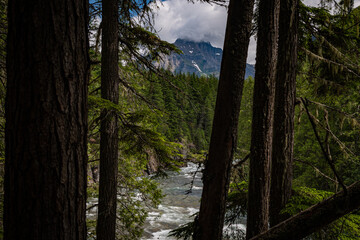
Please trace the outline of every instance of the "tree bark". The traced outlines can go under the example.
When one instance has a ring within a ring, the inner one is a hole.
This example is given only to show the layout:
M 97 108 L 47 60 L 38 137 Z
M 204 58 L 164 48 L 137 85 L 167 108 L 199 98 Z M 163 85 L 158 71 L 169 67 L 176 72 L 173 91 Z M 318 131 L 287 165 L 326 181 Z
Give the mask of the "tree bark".
M 259 4 L 258 35 L 254 92 L 252 127 L 249 184 L 248 208 L 246 238 L 248 239 L 268 229 L 270 185 L 270 167 L 272 144 L 274 97 L 275 81 L 277 54 L 279 0 L 261 0 Z
M 8 7 L 7 69 L 6 122 L 5 200 L 4 205 L 4 240 L 33 240 L 85 240 L 87 235 L 85 218 L 86 208 L 87 132 L 87 86 L 89 75 L 88 36 L 87 28 L 88 22 L 88 1 L 72 0 L 57 1 L 53 0 L 11 0 Z
M 360 182 L 357 182 L 347 188 L 347 194 L 344 194 L 344 191 L 338 193 L 332 197 L 318 204 L 313 206 L 306 210 L 280 223 L 269 230 L 251 239 L 252 240 L 268 240 L 272 239 L 281 240 L 286 240 L 290 239 L 295 240 L 301 239 L 319 230 L 339 218 L 360 208 Z
M 107 109 L 103 109 L 101 114 L 100 137 L 100 171 L 99 194 L 98 216 L 97 227 L 97 240 L 111 240 L 115 239 L 116 233 L 117 180 L 118 164 L 118 122 L 116 112 Z M 102 98 L 106 99 L 118 105 L 119 97 L 118 62 L 118 53 L 119 49 L 118 40 L 118 0 L 103 0 L 102 5 L 102 47 L 101 70 L 101 94 Z
M 291 195 L 293 172 L 293 158 L 294 136 L 294 113 L 296 97 L 295 89 L 296 81 L 297 50 L 298 38 L 298 0 L 281 0 L 280 7 L 279 32 L 278 60 L 277 69 L 274 121 L 274 127 L 273 142 L 277 144 L 273 144 L 271 181 L 270 204 L 270 225 L 273 226 L 286 219 L 287 215 L 280 214 L 280 212 L 285 206 Z
M 0 0 L 0 84 L 1 104 L 0 112 L 2 119 L 4 116 L 4 103 L 3 99 L 5 98 L 5 92 L 3 92 L 5 87 L 6 77 L 6 46 L 7 24 L 7 17 L 6 19 L 7 13 L 7 0 Z M 3 141 L 3 138 L 1 137 L 0 141 L 2 141 Z M 3 147 L 2 142 L 0 146 Z
M 229 6 L 229 12 L 226 31 L 223 56 L 213 125 L 212 133 L 210 143 L 208 159 L 206 163 L 204 176 L 203 180 L 204 184 L 199 217 L 196 229 L 194 235 L 194 239 L 202 239 L 206 240 L 213 239 L 222 239 L 222 233 L 225 210 L 225 203 L 227 195 L 230 175 L 231 164 L 237 140 L 237 126 L 245 74 L 246 60 L 251 28 L 254 0 L 231 0 Z

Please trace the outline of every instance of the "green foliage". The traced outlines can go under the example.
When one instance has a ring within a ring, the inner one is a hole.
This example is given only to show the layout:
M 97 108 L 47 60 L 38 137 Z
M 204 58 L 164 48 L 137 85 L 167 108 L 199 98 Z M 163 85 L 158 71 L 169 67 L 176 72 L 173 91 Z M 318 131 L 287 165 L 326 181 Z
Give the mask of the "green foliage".
M 212 120 L 214 112 L 217 84 L 218 80 L 214 77 L 199 77 L 194 74 L 190 75 L 180 74 L 176 75 L 165 80 L 153 77 L 153 81 L 148 85 L 146 95 L 147 99 L 151 99 L 153 104 L 165 113 L 156 119 L 159 123 L 158 130 L 166 136 L 170 141 L 190 144 L 194 147 L 193 151 L 196 152 L 203 150 L 208 150 L 208 146 L 211 134 Z
M 357 239 L 360 235 L 360 214 L 356 213 L 349 214 L 341 218 L 317 232 L 311 235 L 311 239 L 316 240 L 349 239 Z M 330 197 L 334 194 L 333 192 L 325 191 L 302 186 L 293 188 L 293 194 L 283 213 L 287 213 L 292 216 Z M 247 211 L 247 195 L 248 183 L 244 181 L 237 183 L 230 183 L 230 191 L 228 197 L 227 205 L 226 224 L 230 224 L 235 223 L 240 217 L 245 215 Z
M 250 153 L 251 131 L 252 118 L 253 96 L 254 78 L 250 77 L 244 81 L 244 85 L 242 98 L 240 111 L 239 115 L 238 132 L 238 141 L 236 154 L 235 158 L 243 158 Z
M 359 90 L 359 84 L 353 88 L 347 88 L 343 94 L 337 95 L 330 94 L 322 95 L 316 95 L 311 91 L 312 87 L 312 83 L 307 81 L 302 78 L 298 78 L 298 96 L 309 98 L 309 106 L 310 116 L 316 124 L 316 130 L 321 139 L 321 145 L 327 150 L 327 154 L 333 162 L 336 168 L 338 173 L 342 178 L 345 184 L 350 184 L 359 179 L 360 152 L 358 147 L 359 139 L 359 119 L 357 103 L 360 99 Z M 295 185 L 300 186 L 304 185 L 324 190 L 336 191 L 337 187 L 336 181 L 329 181 L 331 178 L 335 180 L 334 174 L 325 160 L 324 154 L 321 150 L 319 143 L 315 138 L 314 131 L 309 121 L 309 117 L 301 104 L 296 110 L 295 143 L 294 153 L 296 161 L 295 174 Z
M 143 48 L 147 49 L 146 58 L 152 61 L 158 61 L 162 58 L 160 54 L 164 54 L 168 55 L 172 53 L 172 52 L 177 53 L 181 53 L 181 51 L 177 49 L 174 45 L 162 40 L 155 34 L 139 26 L 135 26 L 127 28 L 126 39 L 121 37 L 121 42 L 130 49 L 132 48 L 129 46 L 140 46 Z
M 187 223 L 171 231 L 168 236 L 170 237 L 174 237 L 178 239 L 188 240 L 192 239 L 192 236 L 194 232 L 195 222 L 193 221 L 188 223 Z M 192 217 L 197 218 L 197 214 L 196 214 Z
M 206 159 L 207 152 L 206 150 L 202 150 L 202 151 L 199 152 L 201 153 L 191 153 L 188 159 L 195 163 L 203 163 Z
M 119 173 L 119 189 L 121 197 L 119 202 L 117 230 L 118 237 L 122 239 L 135 239 L 140 237 L 142 231 L 141 227 L 146 217 L 146 205 L 156 206 L 162 196 L 153 180 L 144 178 L 145 171 L 151 172 L 151 166 L 160 172 L 164 173 L 161 169 L 171 169 L 176 170 L 181 157 L 178 153 L 180 146 L 167 140 L 158 130 L 159 123 L 155 121 L 162 113 L 150 106 L 151 104 L 143 95 L 148 83 L 148 78 L 152 76 L 152 72 L 160 72 L 153 63 L 161 58 L 161 54 L 167 54 L 178 51 L 175 46 L 164 41 L 148 30 L 153 30 L 151 20 L 152 10 L 148 5 L 157 1 L 142 0 L 144 1 L 122 1 L 119 5 L 119 29 L 120 59 L 121 65 L 119 65 L 120 97 L 118 105 L 100 98 L 100 76 L 101 66 L 93 65 L 91 79 L 89 87 L 89 142 L 88 149 L 91 174 L 89 180 L 94 187 L 90 186 L 90 191 L 95 197 L 97 188 L 96 175 L 92 170 L 97 168 L 97 162 L 99 158 L 99 123 L 101 122 L 100 111 L 105 108 L 116 113 L 119 120 L 119 152 L 120 156 Z M 93 2 L 90 6 L 90 25 L 92 37 L 95 41 L 92 47 L 91 55 L 93 62 L 100 62 L 98 58 L 101 39 L 98 21 L 101 14 L 101 2 Z
M 283 211 L 285 212 L 291 214 L 289 215 L 294 215 L 301 211 L 305 210 L 311 206 L 316 204 L 332 196 L 334 194 L 331 192 L 323 191 L 312 188 L 303 187 L 299 187 L 294 189 L 294 193 L 286 207 L 287 208 Z
M 159 171 L 162 169 L 169 169 L 178 170 L 177 165 L 181 163 L 181 155 L 178 154 L 180 148 L 179 144 L 170 142 L 160 133 L 156 129 L 158 124 L 155 120 L 160 111 L 150 108 L 141 97 L 145 82 L 144 76 L 137 73 L 131 65 L 128 64 L 124 66 L 120 66 L 120 70 L 124 76 L 123 83 L 120 87 L 120 99 L 119 104 L 115 104 L 100 97 L 100 66 L 96 65 L 93 66 L 89 89 L 90 94 L 88 99 L 89 113 L 89 143 L 88 147 L 89 161 L 89 183 L 88 192 L 89 196 L 96 198 L 98 194 L 98 185 L 96 177 L 94 173 L 98 167 L 100 135 L 99 132 L 99 125 L 102 119 L 101 110 L 105 108 L 109 111 L 115 112 L 119 122 L 119 151 L 118 188 L 117 235 L 118 239 L 139 239 L 142 233 L 142 226 L 147 216 L 147 207 L 156 207 L 163 196 L 155 181 L 152 179 L 145 177 L 145 172 L 149 172 L 149 165 L 151 161 L 156 163 Z M 89 236 L 94 235 L 95 227 L 94 219 L 88 219 Z M 96 60 L 96 54 L 92 51 L 92 58 Z
M 133 66 L 136 73 L 149 74 L 149 71 L 159 73 L 159 65 L 153 64 L 157 61 L 165 54 L 176 53 L 181 53 L 174 45 L 160 39 L 153 26 L 153 10 L 162 2 L 158 0 L 131 0 L 129 1 L 120 1 L 118 7 L 119 17 L 118 21 L 119 45 L 122 57 Z M 101 1 L 95 1 L 90 4 L 90 32 L 92 38 L 95 39 L 91 47 L 98 53 L 101 40 L 101 33 L 99 21 L 101 19 L 102 9 Z
M 159 167 L 166 169 L 171 170 L 177 170 L 177 166 L 181 164 L 181 162 L 175 159 L 181 159 L 181 156 L 178 152 L 181 146 L 175 143 L 167 141 L 163 135 L 159 133 L 154 130 L 149 129 L 149 126 L 142 126 L 147 124 L 144 118 L 149 115 L 149 112 L 138 112 L 133 115 L 128 116 L 127 120 L 120 126 L 120 141 L 127 144 L 123 144 L 119 147 L 121 151 L 125 156 L 132 157 L 136 156 L 140 158 L 142 157 L 140 156 L 146 154 L 144 159 L 148 159 L 145 157 L 155 157 L 160 164 Z M 123 118 L 122 121 L 125 121 Z
M 321 8 L 307 7 L 301 4 L 300 13 L 300 37 L 301 51 L 299 52 L 301 61 L 309 64 L 306 76 L 314 84 L 312 89 L 318 94 L 323 94 L 330 93 L 334 94 L 343 93 L 344 87 L 349 87 L 356 83 L 359 76 L 359 51 L 358 47 L 360 42 L 357 32 L 360 8 L 355 9 L 346 15 L 342 13 L 332 15 L 326 8 Z
M 161 199 L 163 196 L 156 182 L 149 178 L 143 177 L 143 171 L 136 166 L 136 159 L 126 158 L 122 158 L 119 167 L 118 202 L 118 212 L 117 231 L 119 239 L 137 239 L 141 237 L 143 231 L 142 226 L 144 223 L 147 216 L 147 207 L 155 207 L 159 204 Z
M 162 53 L 179 52 L 173 45 L 159 39 L 151 30 L 149 0 L 137 1 L 123 1 L 119 10 L 121 15 L 119 39 L 121 47 L 120 86 L 121 95 L 119 105 L 100 98 L 100 65 L 92 65 L 89 89 L 89 136 L 88 153 L 89 157 L 88 196 L 95 199 L 99 193 L 95 175 L 99 158 L 99 135 L 100 111 L 104 108 L 116 112 L 120 122 L 119 133 L 120 141 L 119 145 L 120 159 L 119 170 L 118 238 L 123 239 L 138 239 L 142 233 L 142 225 L 146 219 L 148 206 L 158 206 L 163 195 L 154 180 L 145 176 L 145 172 L 149 170 L 149 161 L 155 161 L 160 169 L 176 169 L 181 162 L 184 149 L 191 149 L 191 153 L 186 153 L 187 158 L 202 160 L 208 148 L 211 132 L 218 80 L 214 77 L 198 77 L 194 75 L 178 74 L 174 76 L 168 72 L 161 72 L 152 63 L 161 59 Z M 314 8 L 301 5 L 299 72 L 297 84 L 297 96 L 307 98 L 311 101 L 309 107 L 311 114 L 316 123 L 318 133 L 344 183 L 349 184 L 360 178 L 360 138 L 359 131 L 360 73 L 359 42 L 360 8 L 352 10 L 349 1 L 343 1 L 346 7 L 332 15 L 326 8 Z M 300 103 L 296 110 L 295 150 L 294 154 L 296 159 L 294 171 L 294 195 L 284 211 L 292 215 L 331 196 L 338 188 L 337 180 L 325 160 L 303 107 Z M 7 29 L 6 14 L 7 0 L 0 0 L 0 193 L 0 215 L 2 216 L 3 193 L 2 195 L 4 154 L 4 102 L 6 85 L 5 58 L 5 42 Z M 240 114 L 236 158 L 242 158 L 248 154 L 250 146 L 253 85 L 254 80 L 250 78 L 245 82 Z M 317 233 L 313 234 L 312 239 L 358 239 L 360 235 L 360 214 L 354 213 L 340 219 Z M 234 223 L 246 213 L 247 183 L 243 178 L 233 178 L 228 196 L 226 220 L 226 224 Z M 189 239 L 195 225 L 191 222 L 172 232 L 172 236 Z M 94 3 L 91 8 L 92 26 L 97 27 L 94 20 L 101 10 L 100 3 Z M 96 225 L 95 219 L 88 219 L 89 239 L 93 238 Z M 91 52 L 92 61 L 99 61 L 96 46 Z M 240 175 L 246 175 L 246 164 L 243 164 Z M 99 33 L 95 31 L 95 39 L 100 40 Z M 0 239 L 2 236 L 2 224 L 0 224 Z M 139 25 L 144 24 L 149 27 L 145 29 Z M 133 16 L 140 16 L 135 22 Z M 139 54 L 144 50 L 146 55 Z
M 311 235 L 311 239 L 328 240 L 336 239 L 343 240 L 354 239 L 358 239 L 360 235 L 360 215 L 356 213 L 352 214 L 349 214 L 337 220 L 331 224 L 325 227 L 320 231 Z M 294 189 L 294 193 L 286 207 L 283 212 L 294 215 L 332 196 L 334 194 L 331 192 L 323 191 L 312 188 L 303 187 L 299 187 Z
M 330 191 L 337 191 L 339 183 L 320 149 L 320 144 L 326 149 L 328 155 L 345 185 L 349 185 L 360 178 L 359 166 L 360 162 L 359 139 L 359 125 L 360 80 L 359 43 L 358 28 L 360 12 L 360 7 L 349 12 L 340 10 L 333 14 L 325 8 L 314 8 L 301 5 L 300 12 L 301 19 L 300 24 L 300 33 L 299 72 L 297 82 L 297 96 L 308 99 L 310 115 L 316 125 L 316 130 L 321 140 L 319 144 L 315 137 L 314 130 L 309 121 L 309 117 L 301 103 L 296 110 L 295 142 L 294 155 L 296 159 L 294 173 L 296 187 L 305 186 Z
M 247 207 L 247 193 L 248 183 L 244 181 L 237 182 L 246 175 L 247 169 L 247 164 L 243 164 L 240 168 L 236 174 L 234 172 L 232 177 L 234 181 L 230 183 L 229 191 L 227 201 L 225 221 L 225 224 L 229 226 L 233 224 L 237 224 L 241 221 L 241 217 L 246 215 Z M 236 152 L 236 157 L 244 157 L 249 153 L 251 133 L 251 126 L 253 91 L 254 79 L 250 77 L 245 81 L 244 86 L 242 99 L 238 129 L 238 148 Z M 190 239 L 194 230 L 194 220 L 170 232 L 170 235 L 179 239 Z M 230 228 L 225 233 L 225 238 L 232 239 L 243 239 L 244 233 L 239 229 L 230 229 Z M 209 91 L 210 95 L 208 98 L 215 102 L 216 87 Z M 192 154 L 192 159 L 203 158 L 204 154 Z M 202 81 L 203 77 L 197 80 L 198 85 L 199 88 L 203 88 Z M 193 101 L 194 105 L 200 100 L 207 96 L 200 96 Z M 214 105 L 210 108 L 209 116 L 213 117 Z M 190 110 L 187 114 L 193 114 Z M 209 133 L 208 137 L 210 137 L 210 128 Z M 186 83 L 186 79 L 182 81 Z M 194 77 L 194 74 L 189 76 Z M 187 92 L 184 95 L 188 96 Z M 196 218 L 196 213 L 193 218 Z M 240 176 L 234 176 L 236 175 L 242 175 Z M 189 118 L 190 122 L 191 118 Z
M 248 182 L 244 181 L 242 181 L 238 183 L 232 182 L 234 183 L 230 183 L 228 196 L 227 203 L 227 212 L 225 220 L 226 225 L 227 224 L 231 224 L 236 223 L 236 222 L 240 216 L 245 216 L 247 212 L 247 204 L 248 186 Z

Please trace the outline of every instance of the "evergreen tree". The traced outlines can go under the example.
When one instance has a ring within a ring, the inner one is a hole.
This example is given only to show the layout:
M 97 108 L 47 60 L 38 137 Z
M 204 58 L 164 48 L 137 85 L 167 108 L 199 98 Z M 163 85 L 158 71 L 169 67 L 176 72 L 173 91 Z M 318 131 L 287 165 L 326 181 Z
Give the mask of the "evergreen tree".
M 279 15 L 279 0 L 260 0 L 259 5 L 258 28 L 258 38 L 257 45 L 255 82 L 254 87 L 253 110 L 252 125 L 250 161 L 248 200 L 247 225 L 246 238 L 248 239 L 268 229 L 269 215 L 270 179 L 270 168 L 272 148 L 273 119 L 274 103 L 276 66 L 277 60 L 278 19 Z
M 5 106 L 6 84 L 6 48 L 7 26 L 7 0 L 0 0 L 0 217 L 0 238 L 4 237 L 3 236 L 3 212 L 4 190 L 4 186 L 3 182 L 4 172 L 5 148 Z
M 118 118 L 116 112 L 105 108 L 101 112 L 100 137 L 100 171 L 99 196 L 97 230 L 97 240 L 106 240 L 115 239 L 116 233 L 117 190 L 118 156 L 119 147 L 118 126 Z M 118 0 L 102 0 L 102 40 L 101 63 L 101 97 L 115 104 L 119 103 L 119 78 L 118 61 L 119 43 L 118 38 L 119 34 L 118 27 Z
M 9 1 L 8 12 L 7 67 L 6 124 L 5 196 L 4 213 L 4 239 L 33 239 L 86 240 L 85 214 L 86 206 L 87 126 L 87 88 L 89 71 L 88 44 L 88 1 L 70 0 L 62 1 L 44 0 L 30 1 L 15 0 Z
M 270 225 L 274 226 L 281 221 L 287 218 L 280 213 L 290 198 L 292 189 L 293 171 L 294 128 L 295 100 L 296 102 L 295 90 L 297 63 L 297 56 L 298 36 L 297 32 L 298 24 L 298 0 L 280 0 L 280 7 L 279 30 L 278 58 L 276 82 L 275 97 L 274 124 L 273 141 L 272 151 L 271 172 L 270 214 Z
M 301 5 L 301 33 L 300 37 L 301 41 L 300 58 L 303 62 L 300 70 L 306 73 L 299 78 L 299 91 L 298 95 L 303 97 L 298 114 L 298 127 L 295 140 L 295 158 L 297 162 L 295 170 L 295 180 L 296 186 L 304 185 L 304 183 L 324 189 L 333 189 L 338 192 L 338 185 L 342 186 L 343 190 L 323 201 L 307 209 L 275 226 L 267 232 L 252 239 L 301 239 L 309 234 L 314 239 L 347 239 L 358 234 L 357 222 L 358 214 L 346 215 L 358 207 L 358 183 L 350 185 L 351 181 L 345 183 L 341 165 L 345 163 L 349 169 L 356 164 L 358 158 L 356 153 L 351 151 L 353 145 L 348 142 L 352 138 L 351 134 L 344 138 L 344 128 L 358 129 L 356 116 L 342 111 L 349 110 L 347 103 L 357 98 L 358 81 L 354 83 L 358 77 L 356 67 L 358 63 L 353 56 L 357 54 L 353 44 L 356 38 L 351 37 L 356 31 L 356 24 L 348 24 L 354 19 L 355 11 L 348 16 L 344 15 L 345 11 L 340 9 L 339 13 L 332 15 L 325 8 L 311 8 Z M 290 200 L 289 208 L 300 207 L 304 202 L 294 195 Z M 285 171 L 278 179 L 284 181 L 287 175 Z M 300 116 L 305 114 L 309 121 L 305 123 Z M 297 224 L 301 222 L 309 224 L 305 227 Z M 278 215 L 277 222 L 285 216 Z M 330 226 L 325 226 L 338 219 L 339 220 Z M 346 152 L 352 152 L 351 160 Z M 292 65 L 294 61 L 287 60 Z M 353 52 L 347 51 L 350 47 Z M 347 125 L 350 121 L 354 124 Z M 345 218 L 339 219 L 344 214 Z M 348 226 L 352 229 L 349 233 Z M 309 100 L 304 96 L 315 100 Z M 284 212 L 290 213 L 289 209 Z M 291 129 L 286 132 L 290 133 Z M 320 200 L 324 199 L 323 195 Z
M 104 108 L 101 117 L 100 157 L 102 168 L 100 165 L 100 183 L 98 232 L 103 236 L 115 236 L 115 231 L 124 238 L 138 237 L 141 232 L 139 228 L 144 220 L 144 207 L 139 207 L 135 200 L 129 200 L 136 190 L 147 196 L 154 194 L 155 203 L 159 198 L 157 190 L 152 181 L 140 186 L 133 176 L 140 176 L 146 168 L 142 160 L 134 164 L 135 156 L 129 156 L 130 152 L 142 159 L 147 154 L 157 161 L 174 166 L 173 162 L 168 156 L 174 154 L 172 145 L 163 140 L 162 136 L 150 128 L 144 117 L 145 112 L 143 104 L 131 103 L 134 99 L 148 102 L 142 95 L 138 88 L 143 85 L 144 76 L 151 76 L 152 72 L 159 72 L 153 63 L 163 51 L 168 53 L 175 49 L 172 45 L 160 40 L 156 35 L 150 32 L 152 25 L 149 17 L 151 10 L 149 1 L 112 1 L 111 7 L 106 7 L 109 1 L 93 2 L 91 6 L 91 16 L 93 20 L 102 13 L 102 21 L 97 32 L 96 41 L 93 52 L 97 53 L 99 48 L 97 44 L 102 40 L 101 92 L 102 100 L 97 94 L 98 88 L 93 89 L 95 94 L 91 96 L 92 110 L 91 117 L 94 117 L 91 128 L 91 134 L 93 142 L 92 151 L 92 158 L 98 159 L 98 144 L 99 137 L 96 132 L 98 128 L 97 124 L 99 107 Z M 131 92 L 130 97 L 118 104 L 119 95 L 125 92 Z M 117 189 L 119 193 L 127 192 L 121 200 L 117 198 Z M 133 163 L 132 175 L 125 171 Z M 118 158 L 118 152 L 125 155 Z M 142 53 L 145 47 L 147 54 Z M 91 167 L 96 168 L 94 161 Z M 116 163 L 120 158 L 120 166 Z M 119 208 L 115 208 L 117 200 Z M 105 218 L 109 221 L 103 221 L 101 217 Z M 111 23 L 105 20 L 111 18 Z M 99 83 L 94 79 L 94 85 Z M 120 57 L 116 54 L 120 51 Z M 119 182 L 117 178 L 124 180 Z M 118 221 L 115 227 L 116 217 Z M 146 30 L 143 26 L 147 26 Z
M 244 81 L 247 53 L 250 35 L 254 1 L 242 1 L 232 0 L 229 4 L 229 13 L 227 23 L 225 38 L 223 58 L 222 62 L 216 103 L 212 133 L 210 143 L 208 158 L 206 162 L 203 180 L 204 184 L 198 222 L 194 234 L 194 239 L 221 239 L 224 221 L 225 209 L 225 205 L 230 177 L 231 164 L 237 141 L 237 128 L 242 92 Z

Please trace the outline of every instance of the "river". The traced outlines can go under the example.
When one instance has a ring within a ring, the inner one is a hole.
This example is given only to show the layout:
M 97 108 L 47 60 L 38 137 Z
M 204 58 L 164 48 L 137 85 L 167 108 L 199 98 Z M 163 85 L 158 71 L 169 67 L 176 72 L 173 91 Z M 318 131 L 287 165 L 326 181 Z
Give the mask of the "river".
M 144 228 L 144 232 L 141 240 L 172 240 L 177 238 L 167 237 L 170 231 L 179 227 L 180 226 L 193 220 L 193 215 L 199 211 L 200 201 L 202 190 L 201 172 L 197 164 L 189 163 L 186 167 L 182 167 L 179 172 L 167 172 L 168 178 L 158 179 L 157 180 L 165 196 L 162 200 L 161 204 L 156 208 L 150 209 Z M 246 219 L 244 218 L 240 218 L 240 223 L 233 225 L 224 227 L 224 232 L 230 234 L 235 232 L 234 237 L 226 237 L 223 239 L 242 239 L 242 235 L 238 233 L 238 230 L 244 231 Z M 95 218 L 97 213 L 97 209 L 96 207 L 87 212 L 88 218 Z M 97 203 L 97 199 L 91 199 L 88 204 L 89 206 Z M 190 189 L 191 182 L 193 182 L 191 192 L 187 194 Z M 88 239 L 95 239 L 91 237 Z M 193 174 L 197 171 L 196 175 Z
M 144 233 L 142 238 L 143 240 L 158 239 L 176 239 L 167 236 L 169 232 L 183 224 L 193 220 L 191 216 L 197 212 L 199 208 L 202 189 L 201 172 L 197 172 L 194 179 L 194 174 L 198 168 L 196 164 L 192 163 L 188 163 L 188 166 L 181 168 L 179 173 L 175 172 L 167 172 L 169 178 L 160 179 L 156 180 L 160 183 L 160 187 L 165 195 L 166 195 L 157 209 L 151 209 L 144 227 Z M 185 193 L 190 189 L 191 181 L 193 181 L 193 185 L 191 193 L 187 194 Z
M 176 239 L 167 236 L 170 231 L 188 222 L 193 220 L 192 215 L 199 211 L 200 201 L 202 191 L 201 172 L 197 172 L 198 168 L 198 165 L 193 163 L 188 163 L 187 167 L 181 168 L 179 173 L 173 172 L 168 172 L 168 178 L 156 180 L 160 183 L 161 188 L 166 195 L 157 209 L 151 209 L 144 227 L 144 232 L 142 240 L 150 240 L 154 239 L 159 240 L 165 240 Z M 240 223 L 230 226 L 225 226 L 224 231 L 230 234 L 235 231 L 239 230 L 244 231 L 245 229 L 245 218 L 242 218 Z M 226 239 L 240 239 L 243 237 L 236 233 L 237 236 L 228 238 Z M 191 193 L 186 194 L 190 188 L 192 180 L 193 182 Z M 195 171 L 197 173 L 194 178 Z

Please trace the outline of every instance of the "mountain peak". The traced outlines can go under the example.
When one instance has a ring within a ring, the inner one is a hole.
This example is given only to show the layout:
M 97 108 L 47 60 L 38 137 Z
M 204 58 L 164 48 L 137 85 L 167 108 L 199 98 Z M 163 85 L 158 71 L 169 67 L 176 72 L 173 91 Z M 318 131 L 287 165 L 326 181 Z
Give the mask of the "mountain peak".
M 171 70 L 172 72 L 193 73 L 200 76 L 203 75 L 213 75 L 219 77 L 220 70 L 222 57 L 223 52 L 221 48 L 217 48 L 212 46 L 210 42 L 202 41 L 197 42 L 192 40 L 180 38 L 173 43 L 184 53 L 182 54 L 173 54 L 165 58 L 164 68 Z M 254 71 L 253 66 L 247 64 L 247 71 L 246 78 L 250 75 L 254 76 Z

